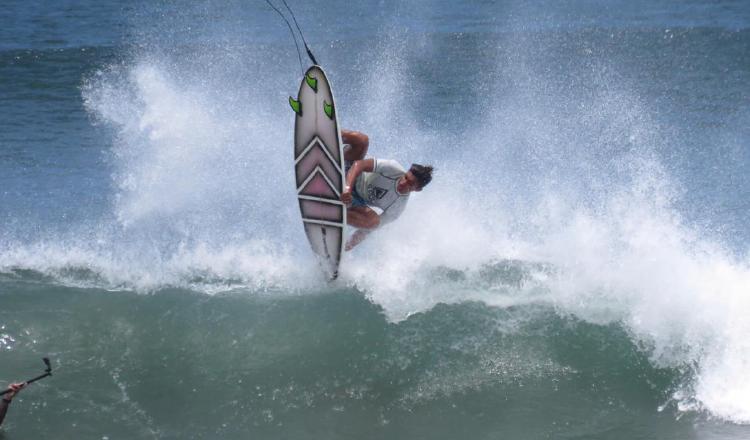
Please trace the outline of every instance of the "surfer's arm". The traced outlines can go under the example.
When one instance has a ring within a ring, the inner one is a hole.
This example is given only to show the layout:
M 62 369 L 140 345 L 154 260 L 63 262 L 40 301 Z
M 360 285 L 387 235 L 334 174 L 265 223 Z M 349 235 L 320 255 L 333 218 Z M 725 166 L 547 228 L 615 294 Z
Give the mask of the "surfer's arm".
M 342 202 L 349 204 L 352 202 L 352 188 L 354 187 L 356 180 L 362 172 L 373 172 L 375 165 L 375 160 L 373 158 L 360 160 L 355 161 L 347 174 L 345 187 L 341 197 Z
M 352 236 L 348 242 L 347 242 L 344 250 L 349 251 L 364 240 L 371 231 L 366 229 L 358 229 Z

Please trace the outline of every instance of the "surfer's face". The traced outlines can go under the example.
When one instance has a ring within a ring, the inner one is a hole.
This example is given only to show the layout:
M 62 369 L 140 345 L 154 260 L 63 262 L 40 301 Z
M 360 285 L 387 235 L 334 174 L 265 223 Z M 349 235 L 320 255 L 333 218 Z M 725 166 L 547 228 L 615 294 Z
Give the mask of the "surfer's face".
M 411 171 L 406 172 L 399 180 L 397 184 L 397 191 L 401 194 L 406 194 L 413 191 L 421 191 L 418 180 Z

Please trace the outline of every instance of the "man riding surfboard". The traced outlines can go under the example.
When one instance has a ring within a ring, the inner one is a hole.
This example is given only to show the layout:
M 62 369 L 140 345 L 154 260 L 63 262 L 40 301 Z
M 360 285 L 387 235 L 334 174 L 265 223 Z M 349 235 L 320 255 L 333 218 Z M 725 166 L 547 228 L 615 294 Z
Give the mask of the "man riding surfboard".
M 368 136 L 360 132 L 342 129 L 341 133 L 344 146 L 344 155 L 346 171 L 346 183 L 340 199 L 347 205 L 347 224 L 358 228 L 344 248 L 348 251 L 358 244 L 372 231 L 384 224 L 391 222 L 400 216 L 406 206 L 410 193 L 420 191 L 431 181 L 433 167 L 414 164 L 407 171 L 395 160 L 369 158 L 365 158 L 369 144 Z M 372 207 L 382 210 L 379 215 Z

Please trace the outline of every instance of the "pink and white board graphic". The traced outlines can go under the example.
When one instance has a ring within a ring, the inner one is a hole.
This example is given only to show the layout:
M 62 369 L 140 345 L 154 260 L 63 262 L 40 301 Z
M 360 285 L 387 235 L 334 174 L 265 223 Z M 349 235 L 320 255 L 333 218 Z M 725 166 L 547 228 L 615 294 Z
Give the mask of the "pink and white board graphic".
M 346 206 L 339 200 L 344 184 L 345 174 L 342 143 L 336 115 L 332 90 L 323 70 L 317 65 L 308 69 L 301 83 L 297 99 L 290 98 L 290 104 L 296 113 L 294 154 L 297 195 L 305 231 L 313 251 L 318 257 L 328 276 L 333 280 L 337 277 L 340 262 L 343 252 L 346 224 Z

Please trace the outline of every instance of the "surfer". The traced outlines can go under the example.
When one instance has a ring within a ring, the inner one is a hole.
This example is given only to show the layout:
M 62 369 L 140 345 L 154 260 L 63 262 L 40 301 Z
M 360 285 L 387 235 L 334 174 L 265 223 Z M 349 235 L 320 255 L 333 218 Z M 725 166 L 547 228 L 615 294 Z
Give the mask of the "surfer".
M 347 224 L 358 228 L 344 248 L 348 251 L 365 239 L 368 234 L 382 225 L 393 221 L 400 216 L 405 208 L 411 192 L 420 191 L 431 181 L 433 167 L 414 164 L 406 171 L 396 160 L 365 158 L 369 144 L 368 136 L 360 132 L 348 130 L 341 130 L 344 145 L 344 155 L 346 171 L 346 183 L 340 199 L 347 205 Z M 379 215 L 373 208 L 375 207 L 382 211 Z
M 25 387 L 26 383 L 14 383 L 9 386 L 9 392 L 2 396 L 2 402 L 0 402 L 0 425 L 2 425 L 9 406 L 13 398 L 21 389 Z

